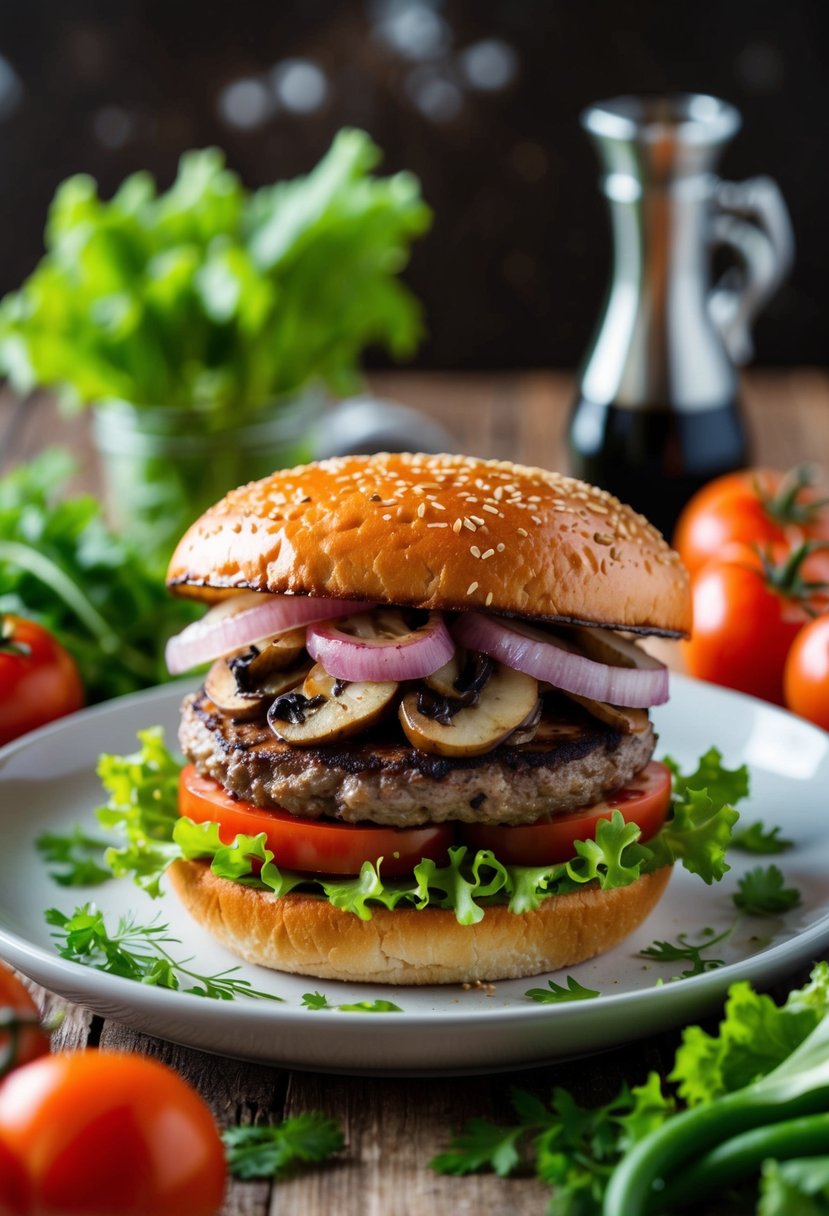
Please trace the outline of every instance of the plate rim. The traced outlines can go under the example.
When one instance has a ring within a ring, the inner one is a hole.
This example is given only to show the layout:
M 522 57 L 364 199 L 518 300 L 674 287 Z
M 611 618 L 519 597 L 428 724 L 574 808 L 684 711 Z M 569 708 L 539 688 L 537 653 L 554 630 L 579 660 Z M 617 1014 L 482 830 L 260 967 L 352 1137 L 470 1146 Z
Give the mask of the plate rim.
M 486 1005 L 448 1010 L 402 1011 L 392 1016 L 393 1025 L 402 1029 L 467 1029 L 497 1025 L 506 1029 L 524 1024 L 551 1021 L 565 1025 L 583 1018 L 589 1004 L 591 1019 L 607 1009 L 609 1018 L 621 1007 L 635 1011 L 640 1005 L 651 1006 L 658 999 L 666 1011 L 665 1024 L 672 1022 L 670 1011 L 713 1002 L 738 980 L 750 978 L 761 988 L 769 982 L 765 979 L 804 964 L 822 946 L 829 945 L 829 902 L 820 917 L 804 929 L 723 967 L 675 982 L 667 981 L 634 991 L 602 993 L 591 1000 L 548 1005 L 532 1001 L 512 1006 Z M 26 974 L 32 961 L 43 965 L 36 970 L 55 974 L 55 988 L 87 989 L 89 996 L 82 998 L 93 1008 L 100 1002 L 118 1003 L 140 1014 L 187 1012 L 188 1021 L 200 1025 L 224 1022 L 228 1016 L 239 1021 L 241 1029 L 271 1024 L 274 1018 L 285 1028 L 308 1029 L 310 1009 L 302 1006 L 241 996 L 230 1002 L 193 999 L 190 993 L 147 986 L 67 960 L 0 924 L 0 954 Z M 135 706 L 172 702 L 193 686 L 191 677 L 146 689 L 91 706 L 40 728 L 0 748 L 0 791 L 6 778 L 8 760 L 82 721 L 93 721 L 102 714 L 127 713 Z M 743 705 L 748 701 L 779 715 L 826 741 L 827 732 L 775 705 L 678 674 L 672 674 L 673 686 Z M 375 1019 L 367 1021 L 364 1013 L 338 1009 L 337 1027 L 377 1027 Z M 360 987 L 403 993 L 416 986 L 379 984 Z M 631 1035 L 609 1040 L 603 1047 L 624 1041 Z M 542 978 L 524 977 L 529 985 Z M 36 980 L 48 989 L 50 981 Z M 310 986 L 319 980 L 307 977 Z

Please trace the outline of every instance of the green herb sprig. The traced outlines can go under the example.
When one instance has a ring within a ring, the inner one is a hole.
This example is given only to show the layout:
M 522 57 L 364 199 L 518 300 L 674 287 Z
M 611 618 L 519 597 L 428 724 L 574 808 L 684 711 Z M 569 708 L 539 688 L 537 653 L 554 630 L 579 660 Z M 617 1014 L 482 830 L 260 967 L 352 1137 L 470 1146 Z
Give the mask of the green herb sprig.
M 304 1114 L 290 1117 L 277 1124 L 269 1125 L 260 1124 L 231 1127 L 222 1131 L 229 1171 L 237 1178 L 250 1179 L 282 1177 L 299 1165 L 320 1163 L 344 1148 L 344 1135 L 338 1122 L 318 1112 L 309 1112 Z
M 238 966 L 212 975 L 203 974 L 187 966 L 191 959 L 177 960 L 166 950 L 168 945 L 179 944 L 179 940 L 169 934 L 169 926 L 156 919 L 147 924 L 139 924 L 131 914 L 120 917 L 114 932 L 107 928 L 102 911 L 87 903 L 76 908 L 70 916 L 53 907 L 46 912 L 46 922 L 56 930 L 53 934 L 59 955 L 68 960 L 111 974 L 134 980 L 146 985 L 182 991 L 206 998 L 228 1000 L 241 996 L 281 1001 L 280 997 L 254 988 L 250 982 L 234 975 Z

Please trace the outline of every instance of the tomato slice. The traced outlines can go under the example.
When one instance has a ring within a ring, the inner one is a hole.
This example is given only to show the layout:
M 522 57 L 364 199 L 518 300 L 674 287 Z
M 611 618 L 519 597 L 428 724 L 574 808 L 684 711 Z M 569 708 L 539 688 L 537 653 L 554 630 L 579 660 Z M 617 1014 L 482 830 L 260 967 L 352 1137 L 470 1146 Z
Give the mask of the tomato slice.
M 503 864 L 544 865 L 567 861 L 574 856 L 574 841 L 594 839 L 598 819 L 610 819 L 615 810 L 619 810 L 627 822 L 634 822 L 641 827 L 643 841 L 655 835 L 664 823 L 670 805 L 671 787 L 671 773 L 664 764 L 652 761 L 625 787 L 601 802 L 556 816 L 547 821 L 524 826 L 513 826 L 482 824 L 458 824 L 460 838 L 474 849 L 490 849 Z
M 229 845 L 239 833 L 253 835 L 264 831 L 268 848 L 273 851 L 275 864 L 283 868 L 305 872 L 350 875 L 358 874 L 363 863 L 383 858 L 381 873 L 387 877 L 409 874 L 417 863 L 425 857 L 443 864 L 455 834 L 450 824 L 431 824 L 411 829 L 366 825 L 356 825 L 304 819 L 281 810 L 270 810 L 230 797 L 216 780 L 200 776 L 190 764 L 182 770 L 179 789 L 179 814 L 196 822 L 213 821 L 219 823 L 221 840 Z

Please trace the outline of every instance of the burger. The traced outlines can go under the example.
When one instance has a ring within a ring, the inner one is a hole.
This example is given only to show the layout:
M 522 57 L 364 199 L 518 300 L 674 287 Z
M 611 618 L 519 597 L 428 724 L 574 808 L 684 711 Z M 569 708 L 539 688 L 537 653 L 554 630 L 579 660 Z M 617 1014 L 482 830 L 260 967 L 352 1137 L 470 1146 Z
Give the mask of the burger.
M 328 978 L 401 984 L 494 981 L 569 967 L 618 944 L 648 916 L 666 887 L 674 856 L 663 840 L 670 813 L 670 773 L 652 759 L 656 740 L 647 710 L 668 697 L 668 672 L 637 643 L 641 635 L 683 636 L 690 625 L 689 582 L 677 556 L 648 522 L 609 494 L 572 478 L 507 462 L 444 455 L 382 454 L 332 459 L 288 470 L 232 491 L 189 529 L 175 550 L 167 575 L 172 592 L 204 601 L 209 611 L 169 643 L 168 662 L 173 673 L 209 663 L 203 685 L 183 703 L 179 738 L 185 757 L 176 837 L 184 856 L 171 867 L 172 886 L 192 915 L 237 955 L 278 970 Z

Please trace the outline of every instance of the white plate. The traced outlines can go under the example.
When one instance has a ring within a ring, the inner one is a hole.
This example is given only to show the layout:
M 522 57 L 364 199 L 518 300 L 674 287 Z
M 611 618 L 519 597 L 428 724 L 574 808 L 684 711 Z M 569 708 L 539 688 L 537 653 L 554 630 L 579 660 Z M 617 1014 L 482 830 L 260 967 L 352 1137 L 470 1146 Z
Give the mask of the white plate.
M 102 793 L 93 769 L 99 753 L 133 751 L 136 729 L 160 722 L 173 740 L 183 684 L 171 685 L 93 708 L 32 734 L 0 751 L 0 953 L 37 983 L 142 1031 L 218 1053 L 317 1070 L 404 1073 L 512 1068 L 619 1044 L 704 1015 L 720 1003 L 728 984 L 741 977 L 764 985 L 818 957 L 829 943 L 829 735 L 771 706 L 717 688 L 674 677 L 671 703 L 655 713 L 660 749 L 686 766 L 715 743 L 729 765 L 750 764 L 753 792 L 743 818 L 780 825 L 797 846 L 775 860 L 803 894 L 802 906 L 778 920 L 742 919 L 732 937 L 715 952 L 727 965 L 694 978 L 669 983 L 682 965 L 654 963 L 636 955 L 653 941 L 733 925 L 736 913 L 731 898 L 739 873 L 767 859 L 734 853 L 732 874 L 711 889 L 682 871 L 675 872 L 665 898 L 643 927 L 613 952 L 570 970 L 582 984 L 601 991 L 597 999 L 548 1007 L 525 997 L 528 987 L 545 987 L 548 977 L 498 983 L 492 992 L 455 986 L 406 989 L 302 979 L 243 964 L 240 972 L 258 987 L 283 996 L 284 1004 L 243 998 L 226 1003 L 149 987 L 60 959 L 54 951 L 43 911 L 52 905 L 68 912 L 77 904 L 93 898 L 109 917 L 132 910 L 143 921 L 158 913 L 181 941 L 180 957 L 193 955 L 199 971 L 216 972 L 238 961 L 189 920 L 172 895 L 154 902 L 125 879 L 86 891 L 60 888 L 47 875 L 33 844 L 43 830 L 65 831 L 80 821 L 90 826 Z M 319 989 L 335 1004 L 383 997 L 401 1005 L 404 1013 L 373 1014 L 309 1010 L 301 1006 L 302 993 Z

